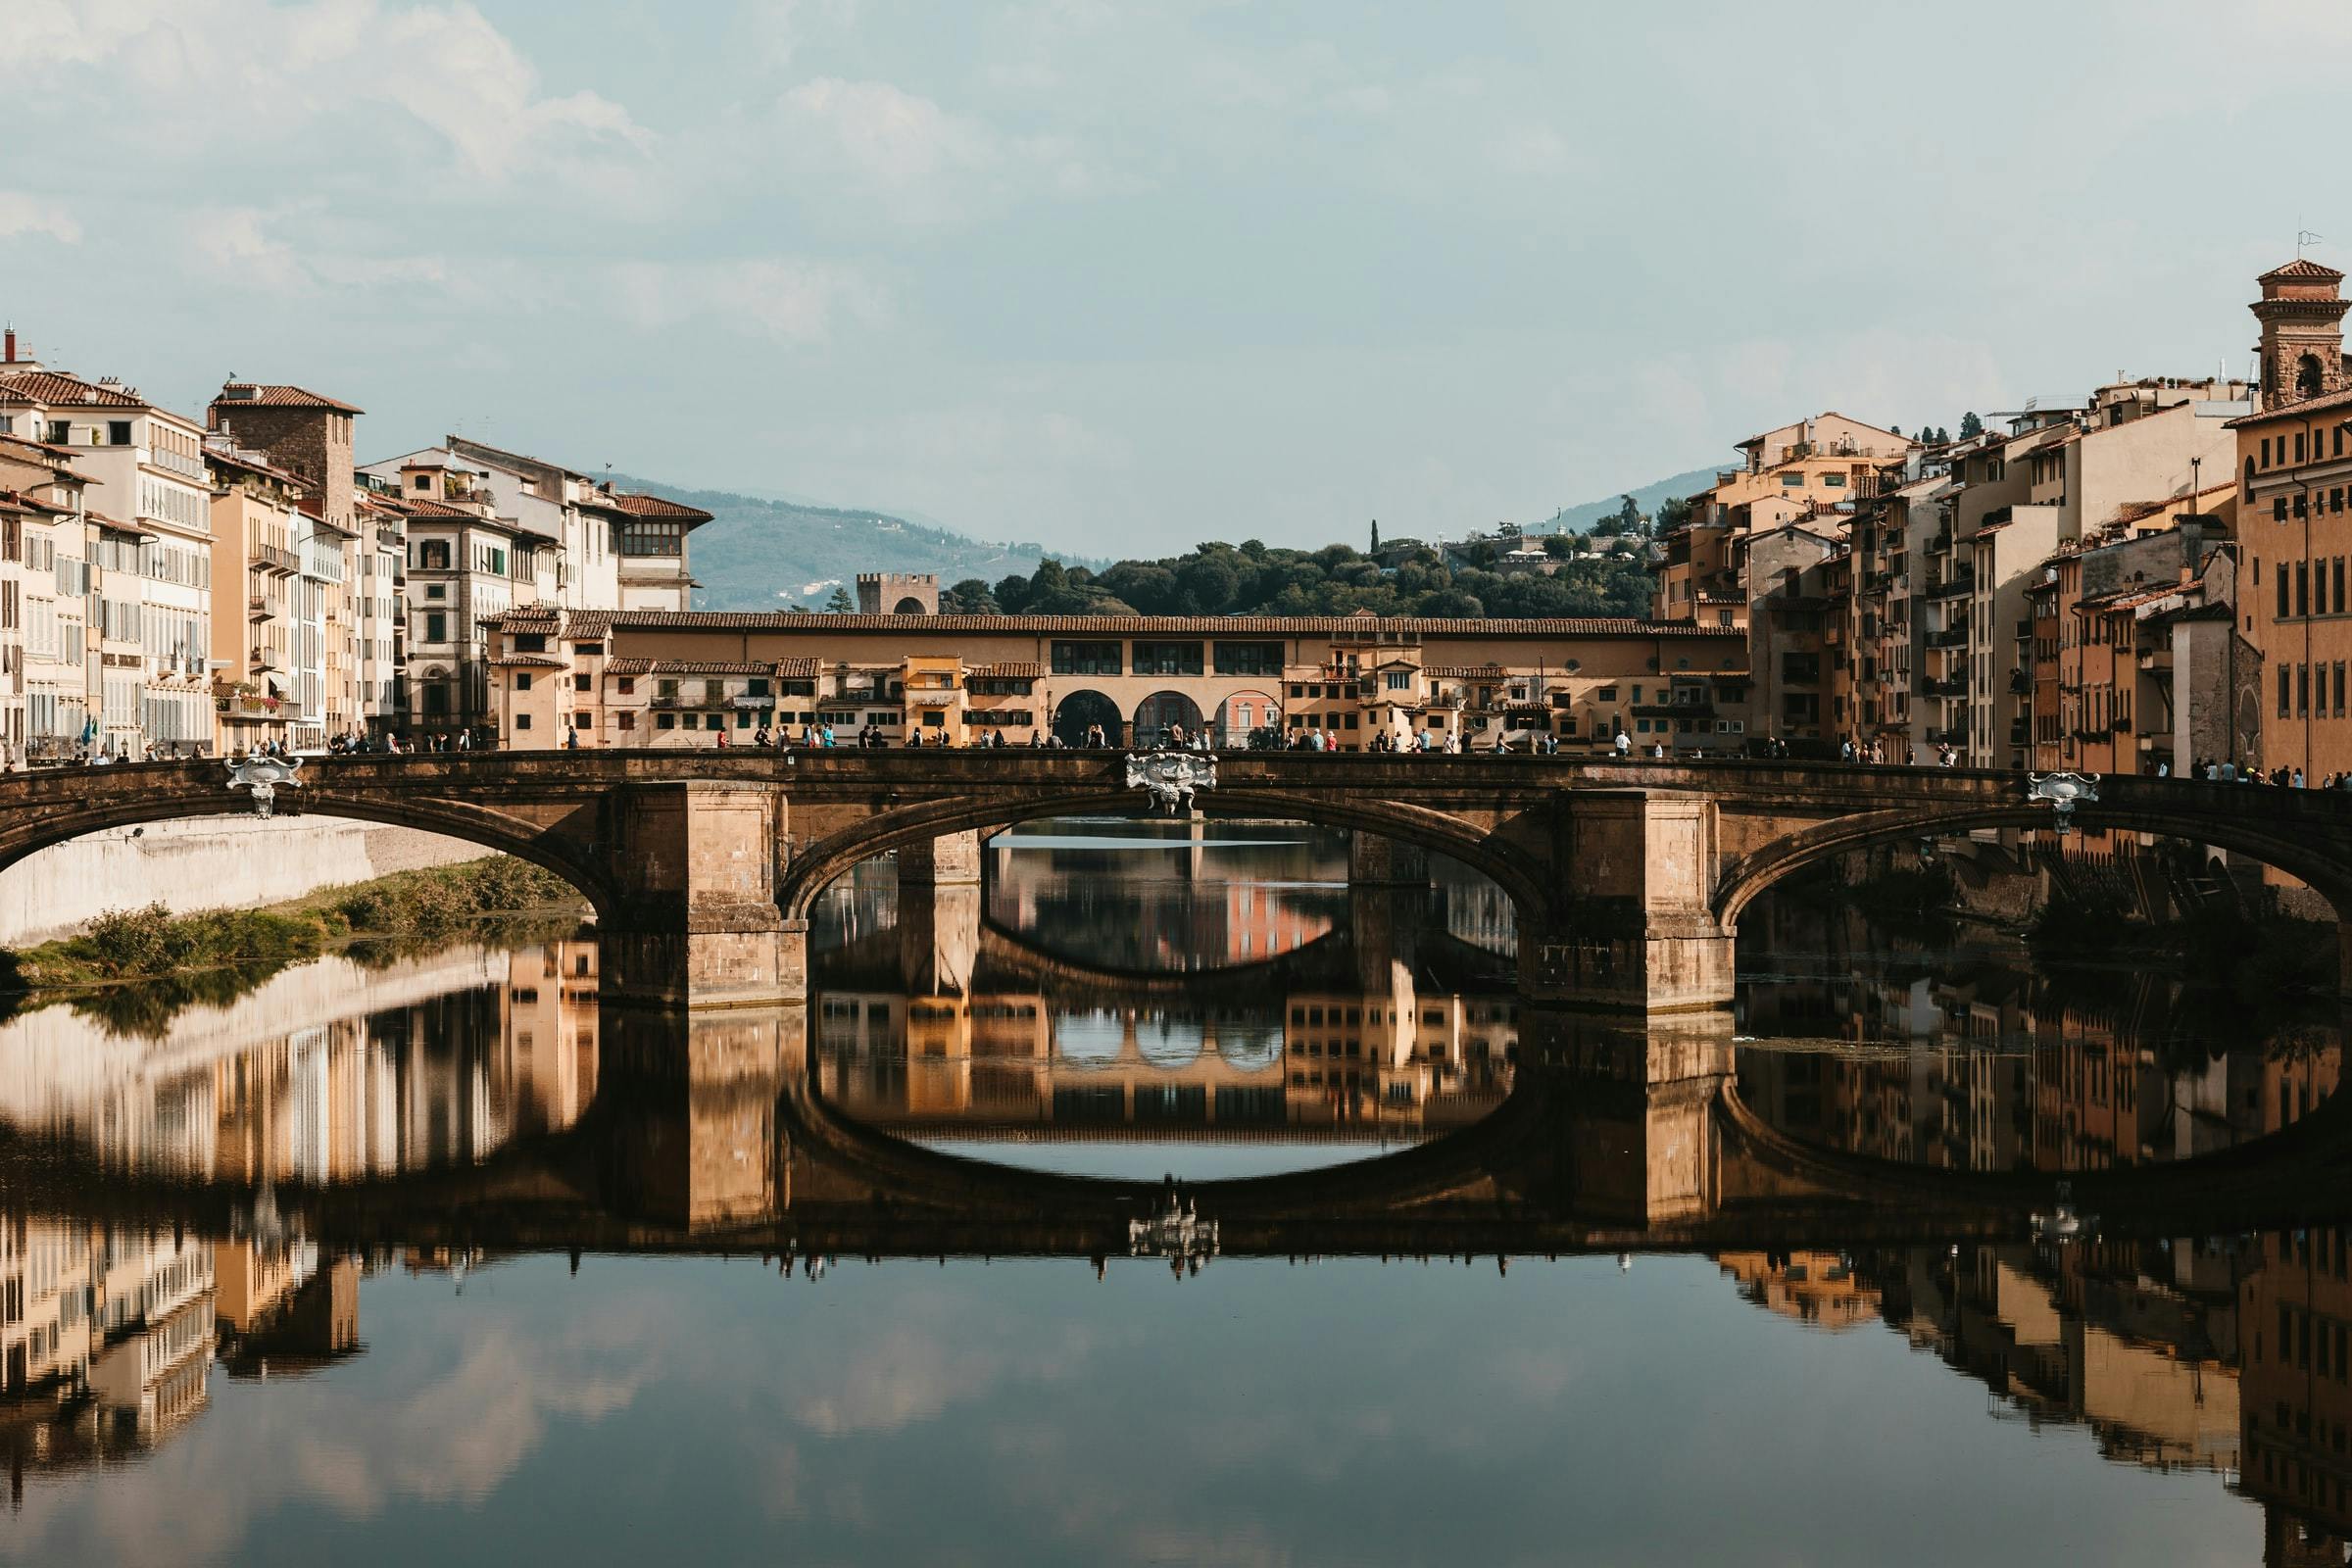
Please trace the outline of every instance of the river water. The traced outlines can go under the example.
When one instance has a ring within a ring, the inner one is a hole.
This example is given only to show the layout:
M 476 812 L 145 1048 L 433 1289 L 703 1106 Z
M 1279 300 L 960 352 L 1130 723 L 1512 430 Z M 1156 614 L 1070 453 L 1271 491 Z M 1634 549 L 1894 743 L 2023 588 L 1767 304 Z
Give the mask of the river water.
M 1835 888 L 1771 894 L 1743 919 L 1738 1010 L 1642 1028 L 1525 1006 L 1513 996 L 1509 907 L 1491 887 L 1440 863 L 1430 888 L 1350 889 L 1346 840 L 1293 825 L 1059 822 L 996 841 L 984 886 L 901 889 L 881 861 L 827 896 L 806 1011 L 695 1024 L 599 1010 L 594 939 L 314 964 L 138 1035 L 58 1006 L 0 1022 L 0 1558 L 32 1562 L 1619 1563 L 2344 1563 L 2352 1522 L 2352 1293 L 2333 1105 L 2341 1024 L 2333 1011 L 2203 991 L 2177 965 L 2038 963 L 2021 943 L 1934 915 L 1873 918 Z

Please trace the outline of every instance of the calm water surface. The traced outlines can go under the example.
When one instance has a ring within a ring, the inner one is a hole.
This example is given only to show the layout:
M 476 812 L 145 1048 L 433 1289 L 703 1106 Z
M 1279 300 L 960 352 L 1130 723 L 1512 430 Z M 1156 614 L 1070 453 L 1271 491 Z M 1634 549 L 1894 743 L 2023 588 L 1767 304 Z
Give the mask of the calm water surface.
M 807 1011 L 715 1027 L 600 1012 L 593 940 L 309 967 L 141 1039 L 54 1008 L 0 1023 L 0 1440 L 10 1466 L 0 1557 L 46 1563 L 791 1560 L 850 1563 L 2344 1563 L 2352 1297 L 2331 1149 L 2338 1020 L 2217 1004 L 2164 974 L 2039 971 L 2022 949 L 1962 931 L 1880 930 L 1835 900 L 1772 900 L 1744 920 L 1737 1015 L 1638 1030 L 1523 1007 L 1512 995 L 1508 905 L 1441 864 L 1430 890 L 1350 889 L 1346 841 L 1297 828 L 1067 822 L 1000 844 L 984 886 L 900 892 L 887 862 L 863 868 L 827 900 Z M 1978 1200 L 2005 1183 L 2065 1233 Z

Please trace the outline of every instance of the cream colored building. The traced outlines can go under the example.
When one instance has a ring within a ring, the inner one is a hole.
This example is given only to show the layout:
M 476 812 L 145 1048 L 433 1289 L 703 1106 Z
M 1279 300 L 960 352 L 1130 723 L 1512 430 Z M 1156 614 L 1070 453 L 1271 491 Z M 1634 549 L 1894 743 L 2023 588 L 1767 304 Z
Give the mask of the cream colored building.
M 1382 737 L 1486 749 L 1548 735 L 1566 750 L 1608 751 L 1621 730 L 1644 749 L 1738 751 L 1749 703 L 1746 636 L 1740 629 L 1619 620 L 1463 620 L 1393 617 L 1093 617 L 835 615 L 712 612 L 564 612 L 541 605 L 488 621 L 499 744 L 517 748 L 743 745 L 779 726 L 795 740 L 830 725 L 841 745 L 871 731 L 889 744 L 1080 743 L 1097 726 L 1111 744 L 1157 743 L 1175 726 L 1225 747 L 1298 743 L 1315 734 L 1336 750 L 1371 750 Z
M 112 379 L 92 383 L 21 357 L 12 333 L 0 369 L 0 434 L 19 434 L 69 451 L 89 481 L 79 537 L 49 529 L 42 558 L 55 577 L 40 626 L 26 626 L 43 640 L 45 675 L 63 691 L 66 666 L 82 664 L 84 724 L 74 737 L 52 735 L 61 750 L 87 749 L 139 760 L 162 748 L 207 748 L 214 732 L 209 662 L 212 643 L 211 493 L 202 451 L 203 428 Z

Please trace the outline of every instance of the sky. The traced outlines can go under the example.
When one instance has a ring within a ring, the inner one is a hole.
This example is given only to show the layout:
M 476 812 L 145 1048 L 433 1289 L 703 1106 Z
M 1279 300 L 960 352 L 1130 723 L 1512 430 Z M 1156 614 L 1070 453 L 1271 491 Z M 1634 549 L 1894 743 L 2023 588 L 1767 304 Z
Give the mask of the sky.
M 2245 373 L 2254 277 L 2318 230 L 2309 254 L 2347 266 L 2352 222 L 2303 127 L 2343 101 L 2352 6 L 2269 0 L 1901 7 L 1820 5 L 996 0 L 4 0 L 0 48 L 15 105 L 0 166 L 0 312 L 45 364 L 123 379 L 192 414 L 227 376 L 291 381 L 361 405 L 363 462 L 464 433 L 585 470 L 911 513 L 971 534 L 1101 555 L 1172 552 L 1208 538 L 1302 545 L 1539 521 L 1558 509 L 1731 458 L 1739 439 L 1823 408 L 1909 429 L 2132 374 Z

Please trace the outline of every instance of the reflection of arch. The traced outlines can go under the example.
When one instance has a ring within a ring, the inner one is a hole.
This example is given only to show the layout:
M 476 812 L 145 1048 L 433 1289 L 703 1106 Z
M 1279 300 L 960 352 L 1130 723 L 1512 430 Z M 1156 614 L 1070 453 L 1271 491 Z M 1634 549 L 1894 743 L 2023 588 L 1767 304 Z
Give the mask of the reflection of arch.
M 1092 1066 L 1107 1066 L 1119 1060 L 1125 1042 L 1125 1023 L 1115 1011 L 1097 1010 L 1081 1013 L 1058 1014 L 1052 1020 L 1052 1039 L 1056 1054 L 1074 1063 Z
M 1171 726 L 1182 726 L 1190 735 L 1203 729 L 1202 715 L 1196 702 L 1183 692 L 1159 691 L 1144 699 L 1136 710 L 1133 734 L 1137 745 L 1153 745 L 1163 740 Z
M 1090 727 L 1100 725 L 1112 745 L 1122 744 L 1125 736 L 1123 716 L 1117 705 L 1102 692 L 1082 688 L 1065 696 L 1054 710 L 1053 731 L 1065 747 L 1083 745 Z
M 921 599 L 911 596 L 900 599 L 893 608 L 891 613 L 903 615 L 920 615 L 928 612 L 925 605 Z
M 1138 1049 L 1143 1059 L 1152 1066 L 1166 1069 L 1186 1067 L 1199 1058 L 1204 1042 L 1204 1032 L 1199 1023 L 1174 1019 L 1163 1013 L 1157 1017 L 1155 1028 L 1138 1031 Z
M 1279 699 L 1261 692 L 1243 691 L 1229 694 L 1219 706 L 1215 720 L 1213 742 L 1219 747 L 1241 747 L 1247 745 L 1252 731 L 1263 728 L 1280 728 L 1281 709 Z
M 1217 1053 L 1229 1065 L 1241 1070 L 1258 1070 L 1278 1063 L 1283 1055 L 1284 1032 L 1280 1025 L 1254 1027 L 1238 1024 L 1220 1024 L 1217 1037 Z

